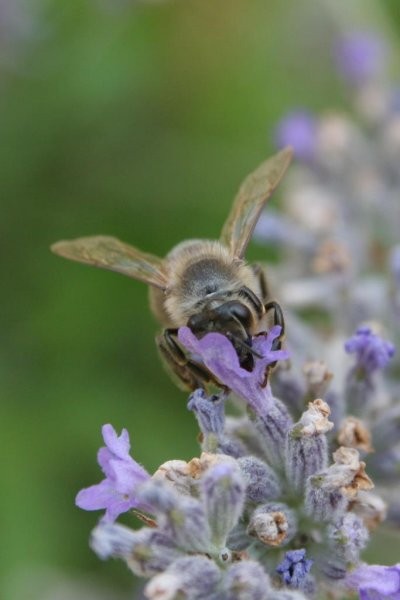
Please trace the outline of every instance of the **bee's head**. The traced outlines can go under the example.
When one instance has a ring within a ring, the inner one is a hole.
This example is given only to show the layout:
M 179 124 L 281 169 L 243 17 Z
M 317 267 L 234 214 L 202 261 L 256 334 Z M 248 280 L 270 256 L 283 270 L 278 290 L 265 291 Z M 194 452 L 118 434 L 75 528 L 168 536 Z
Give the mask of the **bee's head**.
M 253 317 L 249 308 L 242 302 L 235 300 L 222 303 L 217 307 L 212 309 L 206 306 L 202 311 L 191 316 L 186 324 L 199 339 L 207 333 L 212 332 L 219 332 L 225 335 L 232 343 L 237 353 L 241 366 L 249 370 L 253 369 L 254 363 L 253 357 L 254 352 L 251 348 L 252 341 L 250 333 L 251 325 L 253 321 Z

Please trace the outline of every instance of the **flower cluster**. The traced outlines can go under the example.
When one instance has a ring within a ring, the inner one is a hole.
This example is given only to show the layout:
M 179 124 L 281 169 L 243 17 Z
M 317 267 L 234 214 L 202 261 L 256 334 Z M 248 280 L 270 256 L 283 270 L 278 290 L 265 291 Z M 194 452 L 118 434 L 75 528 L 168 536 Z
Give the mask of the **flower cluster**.
M 125 429 L 119 437 L 110 425 L 103 426 L 105 446 L 99 450 L 98 461 L 106 476 L 102 482 L 78 493 L 77 504 L 82 508 L 107 510 L 93 533 L 90 545 L 100 557 L 121 557 L 136 575 L 149 578 L 144 594 L 150 599 L 207 598 L 223 600 L 303 599 L 327 592 L 334 583 L 340 598 L 354 582 L 365 581 L 359 555 L 368 543 L 369 531 L 384 517 L 383 501 L 371 492 L 373 484 L 360 457 L 368 437 L 367 427 L 352 416 L 343 420 L 333 436 L 334 428 L 328 403 L 320 397 L 310 400 L 310 387 L 327 393 L 328 384 L 321 385 L 321 379 L 329 379 L 321 365 L 307 366 L 304 372 L 304 408 L 298 413 L 297 406 L 275 396 L 269 381 L 265 384 L 266 370 L 271 381 L 270 364 L 288 359 L 287 350 L 273 350 L 274 341 L 280 332 L 278 327 L 254 339 L 258 356 L 251 372 L 241 367 L 230 340 L 218 333 L 211 333 L 198 340 L 187 327 L 180 330 L 179 339 L 188 351 L 200 359 L 231 393 L 242 408 L 240 416 L 226 416 L 225 409 L 231 398 L 225 391 L 210 396 L 201 388 L 190 395 L 188 407 L 196 416 L 201 432 L 202 455 L 187 462 L 174 459 L 164 464 L 151 476 L 129 456 L 129 439 Z M 138 531 L 116 523 L 116 516 L 132 509 L 146 524 Z M 377 356 L 385 343 L 375 342 Z M 348 572 L 360 564 L 360 571 Z
M 400 524 L 400 502 L 397 488 L 400 469 L 400 417 L 398 372 L 400 367 L 400 354 L 394 352 L 400 343 L 400 185 L 398 165 L 400 161 L 400 120 L 399 87 L 389 79 L 389 44 L 371 32 L 360 31 L 346 34 L 336 42 L 332 55 L 338 73 L 346 84 L 350 102 L 348 113 L 330 110 L 319 116 L 299 107 L 284 117 L 276 129 L 276 146 L 292 144 L 297 159 L 283 185 L 283 214 L 266 211 L 260 220 L 256 232 L 257 241 L 280 248 L 279 277 L 272 271 L 271 278 L 276 280 L 276 294 L 286 309 L 288 345 L 298 361 L 289 372 L 279 371 L 272 385 L 277 396 L 290 394 L 293 404 L 298 406 L 304 392 L 300 370 L 309 359 L 314 370 L 307 378 L 310 395 L 317 391 L 309 378 L 321 376 L 321 385 L 329 384 L 329 390 L 319 393 L 330 405 L 336 438 L 343 444 L 348 444 L 353 436 L 359 450 L 368 454 L 365 459 L 374 482 L 387 504 L 388 518 Z M 314 361 L 328 366 L 324 375 Z M 388 336 L 395 344 L 385 341 Z M 342 351 L 344 344 L 347 356 Z
M 400 335 L 400 247 L 395 239 L 398 234 L 400 182 L 395 160 L 400 151 L 400 116 L 383 73 L 384 45 L 364 34 L 342 40 L 334 54 L 344 79 L 349 83 L 366 131 L 342 115 L 332 114 L 319 118 L 304 111 L 294 111 L 278 128 L 279 143 L 292 143 L 299 159 L 285 193 L 285 216 L 269 212 L 261 219 L 257 232 L 258 239 L 282 246 L 277 295 L 285 307 L 287 337 L 284 349 L 276 350 L 279 326 L 253 338 L 254 365 L 251 370 L 242 368 L 232 343 L 220 333 L 210 333 L 199 339 L 186 326 L 179 329 L 178 342 L 193 359 L 202 363 L 221 384 L 221 390 L 198 389 L 189 396 L 188 407 L 198 420 L 202 453 L 190 461 L 172 460 L 161 465 L 152 476 L 131 457 L 129 438 L 125 429 L 119 437 L 110 424 L 103 427 L 104 446 L 97 457 L 106 479 L 80 492 L 75 502 L 85 510 L 106 510 L 91 536 L 91 546 L 100 558 L 120 557 L 136 575 L 148 579 L 144 593 L 149 600 L 302 600 L 314 598 L 341 599 L 356 591 L 362 600 L 400 600 L 400 566 L 365 565 L 360 557 L 374 529 L 386 518 L 400 523 L 400 503 L 397 490 L 400 460 L 400 427 L 399 386 L 394 378 L 398 357 L 385 331 L 390 329 L 392 340 Z M 116 522 L 117 516 L 128 512 L 145 525 L 136 530 Z

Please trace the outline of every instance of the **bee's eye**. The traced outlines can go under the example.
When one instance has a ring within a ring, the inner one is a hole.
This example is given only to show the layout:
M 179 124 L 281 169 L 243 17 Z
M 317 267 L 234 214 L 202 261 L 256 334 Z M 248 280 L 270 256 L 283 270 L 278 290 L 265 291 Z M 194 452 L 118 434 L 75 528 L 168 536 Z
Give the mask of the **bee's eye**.
M 204 326 L 204 319 L 201 314 L 193 314 L 189 319 L 187 323 L 187 326 L 194 332 L 198 331 L 200 329 Z
M 236 317 L 239 321 L 245 325 L 249 324 L 251 320 L 251 315 L 250 311 L 247 306 L 239 302 L 235 302 L 231 305 L 230 309 L 232 316 Z
M 233 320 L 237 320 L 241 322 L 243 326 L 247 328 L 251 322 L 251 314 L 249 309 L 243 303 L 236 301 L 230 301 L 225 303 L 218 307 L 215 312 L 216 312 L 220 321 L 227 323 Z

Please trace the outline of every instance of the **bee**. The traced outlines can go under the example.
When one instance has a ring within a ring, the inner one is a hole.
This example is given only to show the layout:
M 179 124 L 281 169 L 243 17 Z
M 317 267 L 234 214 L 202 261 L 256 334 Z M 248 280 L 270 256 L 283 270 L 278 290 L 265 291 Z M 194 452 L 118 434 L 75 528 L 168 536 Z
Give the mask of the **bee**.
M 275 348 L 280 348 L 284 332 L 284 318 L 280 305 L 271 297 L 264 271 L 258 264 L 252 265 L 245 262 L 244 255 L 263 207 L 280 181 L 290 163 L 292 152 L 290 148 L 286 148 L 264 162 L 244 180 L 238 192 L 229 215 L 223 227 L 219 241 L 197 239 L 184 241 L 175 246 L 164 259 L 144 252 L 113 237 L 101 235 L 57 242 L 51 248 L 54 253 L 66 258 L 100 268 L 114 271 L 150 285 L 150 306 L 153 313 L 165 329 L 156 339 L 161 356 L 180 387 L 191 390 L 213 384 L 223 387 L 200 361 L 188 355 L 178 342 L 177 334 L 179 327 L 188 326 L 199 339 L 209 332 L 219 332 L 225 335 L 233 344 L 241 366 L 251 372 L 256 354 L 252 346 L 252 337 L 266 330 L 270 312 L 273 316 L 273 323 L 281 325 L 281 335 L 275 342 Z

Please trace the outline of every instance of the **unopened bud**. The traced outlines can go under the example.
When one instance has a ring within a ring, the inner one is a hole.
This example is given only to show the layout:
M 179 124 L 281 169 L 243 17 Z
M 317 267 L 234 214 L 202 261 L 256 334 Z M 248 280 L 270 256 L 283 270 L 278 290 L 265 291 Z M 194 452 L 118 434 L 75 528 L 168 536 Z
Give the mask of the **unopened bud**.
M 257 504 L 278 498 L 281 493 L 281 488 L 279 480 L 274 471 L 264 462 L 253 456 L 247 456 L 239 459 L 238 463 L 247 485 L 246 490 L 246 500 Z
M 318 399 L 308 404 L 308 409 L 302 415 L 299 421 L 293 426 L 288 435 L 287 441 L 286 460 L 286 471 L 288 480 L 293 489 L 300 491 L 304 488 L 308 477 L 325 468 L 327 463 L 327 441 L 324 434 L 332 428 L 333 424 L 328 419 L 330 412 L 329 406 L 322 399 Z
M 281 503 L 271 503 L 258 507 L 253 513 L 248 526 L 248 534 L 259 539 L 263 543 L 270 546 L 279 546 L 288 543 L 294 536 L 296 532 L 296 518 L 294 512 L 285 505 Z

